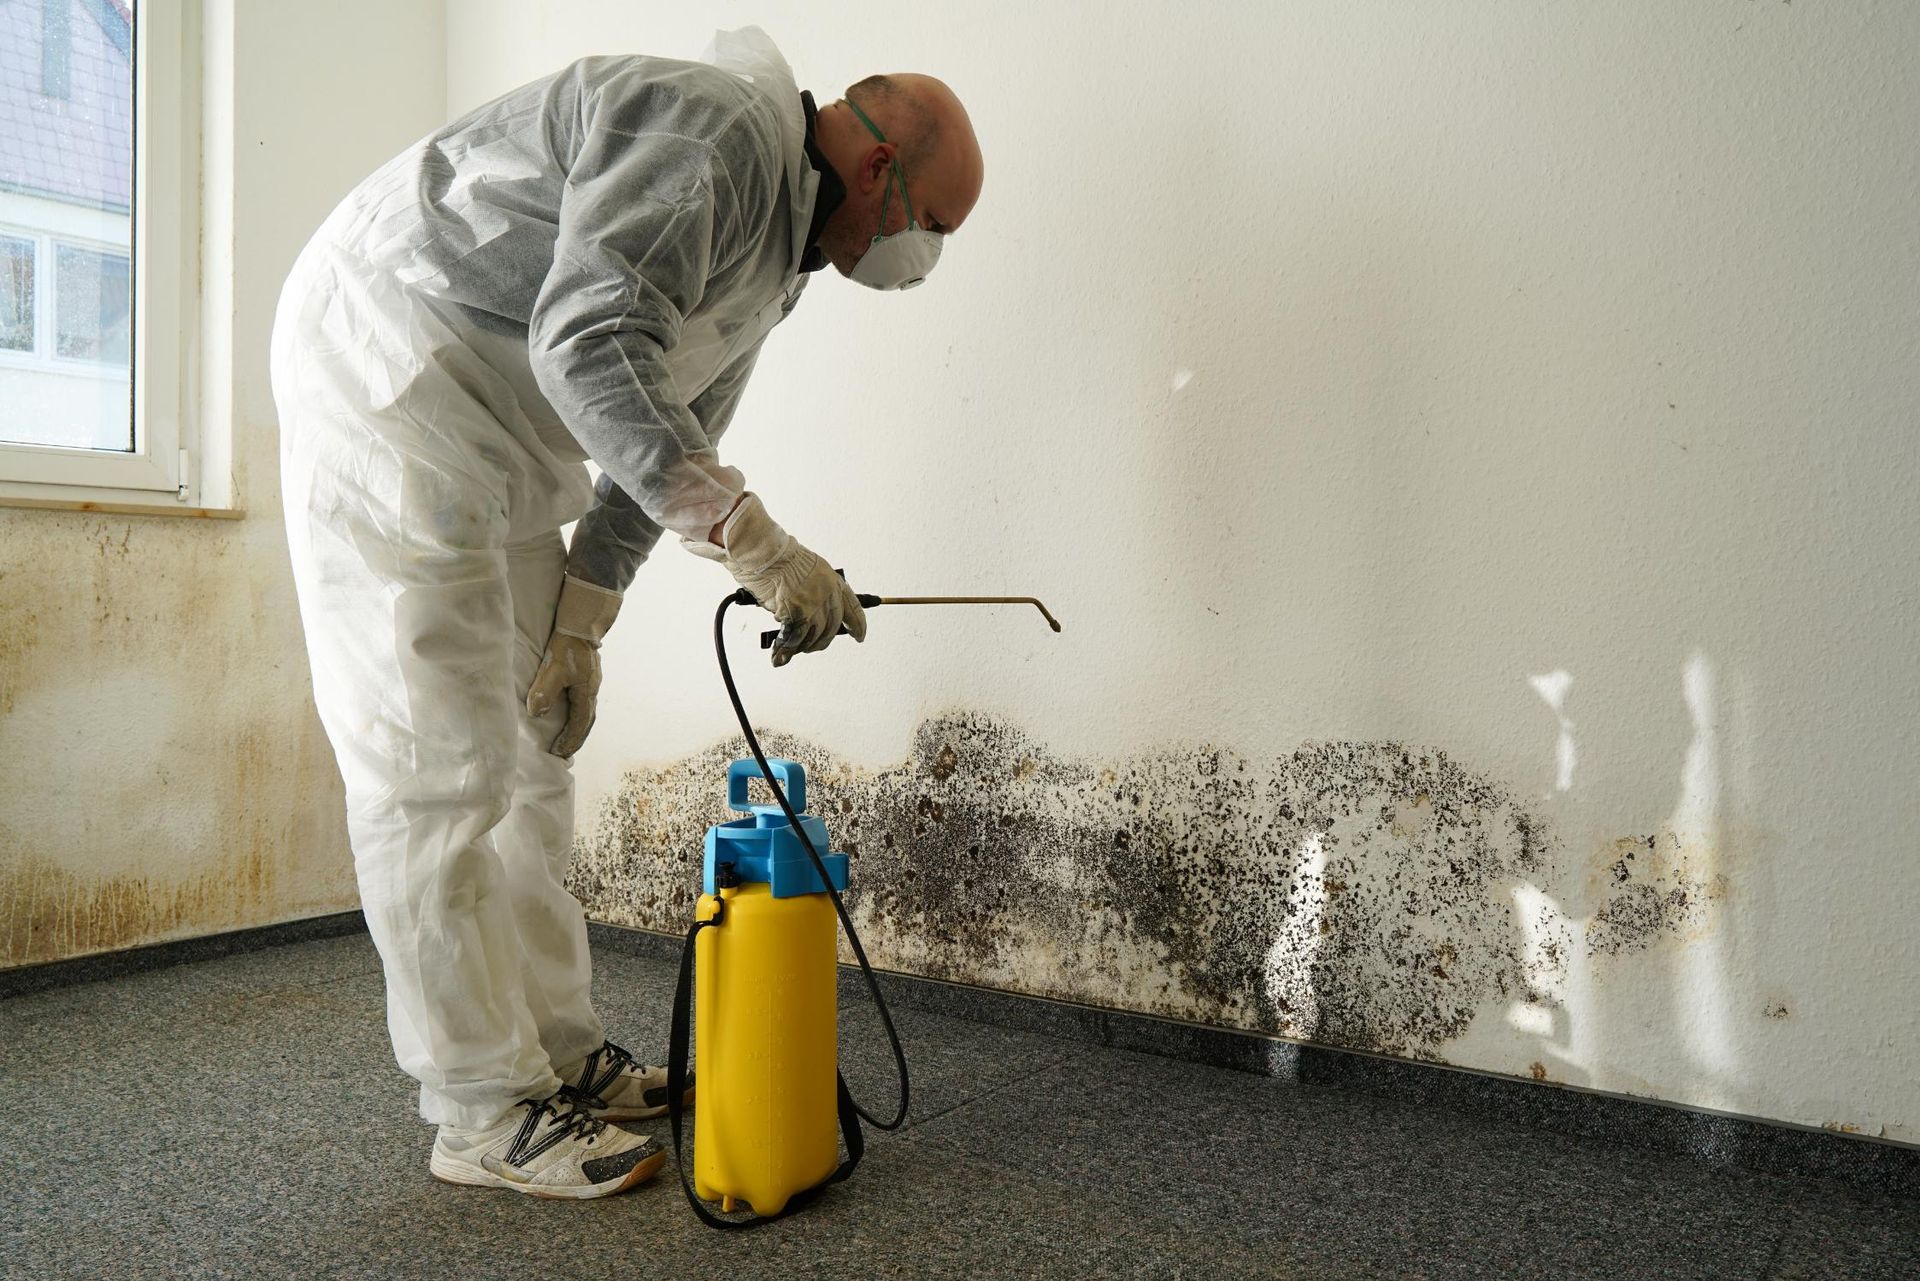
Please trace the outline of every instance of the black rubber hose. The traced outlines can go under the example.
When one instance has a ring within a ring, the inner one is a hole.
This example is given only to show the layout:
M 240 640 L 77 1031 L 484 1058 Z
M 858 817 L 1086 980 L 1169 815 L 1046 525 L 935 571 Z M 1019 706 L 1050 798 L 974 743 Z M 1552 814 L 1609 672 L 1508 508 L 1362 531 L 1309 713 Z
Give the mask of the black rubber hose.
M 805 847 L 833 903 L 886 1032 L 897 1068 L 900 1090 L 898 1110 L 890 1121 L 880 1121 L 854 1101 L 854 1109 L 864 1121 L 884 1131 L 899 1130 L 908 1112 L 910 1088 L 908 1066 L 894 1023 L 858 936 L 820 854 L 812 844 L 779 783 L 775 779 L 743 705 L 732 674 L 726 648 L 723 625 L 727 610 L 734 605 L 758 605 L 758 601 L 744 587 L 726 596 L 719 605 L 714 622 L 714 640 L 717 659 L 726 691 L 748 746 L 791 829 Z

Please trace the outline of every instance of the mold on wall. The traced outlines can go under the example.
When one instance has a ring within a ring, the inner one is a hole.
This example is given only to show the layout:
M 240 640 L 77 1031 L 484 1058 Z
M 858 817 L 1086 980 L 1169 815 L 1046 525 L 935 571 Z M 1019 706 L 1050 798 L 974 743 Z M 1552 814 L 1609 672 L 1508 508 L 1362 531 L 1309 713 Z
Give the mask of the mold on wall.
M 1310 743 L 1279 759 L 1257 760 L 1203 745 L 1110 761 L 1059 756 L 1022 730 L 988 716 L 956 712 L 922 724 L 906 761 L 884 770 L 856 769 L 804 739 L 768 734 L 767 750 L 808 762 L 811 804 L 853 863 L 849 908 L 876 964 L 929 977 L 1414 1057 L 1431 1057 L 1494 998 L 1556 1004 L 1576 932 L 1558 911 L 1522 921 L 1513 889 L 1555 876 L 1559 845 L 1514 792 L 1439 750 L 1396 742 Z M 690 915 L 704 828 L 724 817 L 724 770 L 745 745 L 732 740 L 663 768 L 632 770 L 577 848 L 572 884 L 597 919 L 678 931 Z M 1610 878 L 1586 942 L 1594 951 L 1636 947 L 1701 926 L 1712 900 L 1659 844 L 1620 843 L 1628 874 Z

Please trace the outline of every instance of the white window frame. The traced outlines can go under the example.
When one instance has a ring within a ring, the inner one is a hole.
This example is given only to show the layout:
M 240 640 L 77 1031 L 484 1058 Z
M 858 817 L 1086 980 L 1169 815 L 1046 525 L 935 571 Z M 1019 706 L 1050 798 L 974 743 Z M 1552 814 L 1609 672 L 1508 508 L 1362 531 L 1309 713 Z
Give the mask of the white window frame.
M 199 233 L 197 31 L 188 30 L 196 13 L 192 0 L 146 0 L 138 6 L 133 30 L 135 190 L 132 225 L 133 355 L 133 452 L 0 443 L 0 505 L 127 507 L 158 510 L 190 508 L 198 482 L 189 463 L 195 443 L 187 410 L 187 336 L 197 333 L 197 299 L 188 284 L 196 279 Z M 47 261 L 36 263 L 36 279 L 52 284 L 54 243 L 64 241 L 90 249 L 84 238 L 44 232 L 36 237 Z M 36 300 L 46 331 L 36 324 L 36 361 L 53 359 L 53 297 Z M 91 362 L 63 359 L 59 366 L 68 370 Z

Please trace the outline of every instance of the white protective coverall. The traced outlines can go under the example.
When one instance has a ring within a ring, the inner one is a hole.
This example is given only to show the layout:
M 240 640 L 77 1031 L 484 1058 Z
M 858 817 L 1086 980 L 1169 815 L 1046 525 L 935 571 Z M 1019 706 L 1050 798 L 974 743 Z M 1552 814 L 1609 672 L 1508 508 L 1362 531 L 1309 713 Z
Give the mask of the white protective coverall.
M 352 851 L 366 917 L 385 969 L 390 1031 L 399 1065 L 421 1082 L 421 1114 L 431 1122 L 478 1129 L 561 1084 L 553 1069 L 579 1061 L 606 1039 L 589 999 L 589 958 L 582 907 L 563 885 L 574 833 L 571 766 L 546 750 L 565 719 L 565 703 L 535 720 L 523 702 L 551 629 L 564 572 L 623 591 L 664 527 L 700 541 L 742 495 L 743 479 L 714 452 L 766 334 L 799 299 L 799 268 L 819 178 L 805 158 L 803 106 L 790 69 L 761 31 L 722 32 L 702 64 L 647 57 L 588 58 L 486 105 L 409 148 L 350 193 L 302 252 L 279 300 L 271 369 L 281 426 L 284 510 L 318 708 L 345 781 Z M 558 530 L 578 519 L 571 551 Z M 604 470 L 590 485 L 587 457 Z

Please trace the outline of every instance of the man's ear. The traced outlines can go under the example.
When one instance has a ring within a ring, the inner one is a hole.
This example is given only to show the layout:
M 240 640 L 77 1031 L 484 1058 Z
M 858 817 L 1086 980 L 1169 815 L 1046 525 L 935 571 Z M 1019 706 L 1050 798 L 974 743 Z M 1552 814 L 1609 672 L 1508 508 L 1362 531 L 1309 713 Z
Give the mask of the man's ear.
M 889 143 L 878 143 L 870 150 L 862 168 L 862 193 L 870 192 L 875 186 L 885 182 L 895 154 L 895 148 Z

